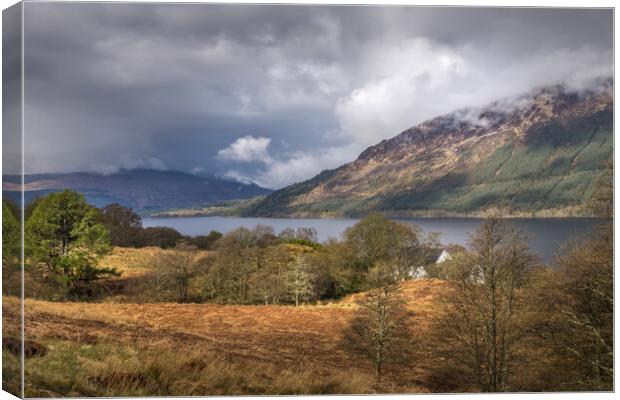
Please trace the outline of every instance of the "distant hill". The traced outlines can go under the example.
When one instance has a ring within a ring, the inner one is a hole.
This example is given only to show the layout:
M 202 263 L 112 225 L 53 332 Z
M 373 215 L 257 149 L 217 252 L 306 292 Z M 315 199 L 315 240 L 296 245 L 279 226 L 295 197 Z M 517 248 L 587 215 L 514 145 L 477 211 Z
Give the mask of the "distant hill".
M 607 80 L 594 89 L 576 92 L 561 86 L 546 87 L 519 97 L 495 102 L 482 109 L 465 109 L 429 120 L 365 150 L 355 161 L 333 170 L 325 171 L 311 179 L 276 191 L 244 212 L 247 216 L 360 216 L 372 211 L 379 211 L 394 216 L 477 215 L 494 208 L 505 215 L 542 216 L 560 216 L 585 214 L 585 207 L 613 155 L 613 81 Z
M 177 171 L 164 171 L 145 169 L 133 169 L 105 175 L 85 172 L 26 175 L 25 180 L 26 190 L 25 194 L 26 202 L 42 195 L 68 188 L 84 193 L 89 203 L 99 207 L 112 203 L 117 203 L 130 207 L 139 212 L 145 214 L 167 209 L 198 207 L 233 199 L 244 199 L 267 194 L 272 191 L 253 184 L 247 184 L 211 176 L 199 176 Z M 3 195 L 18 199 L 20 176 L 6 174 L 3 178 Z

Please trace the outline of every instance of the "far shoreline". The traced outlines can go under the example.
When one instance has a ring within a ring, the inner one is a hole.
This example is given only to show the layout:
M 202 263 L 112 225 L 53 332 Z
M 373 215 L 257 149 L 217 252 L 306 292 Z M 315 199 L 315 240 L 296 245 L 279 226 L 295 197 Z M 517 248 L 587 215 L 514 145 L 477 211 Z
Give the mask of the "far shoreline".
M 360 220 L 371 213 L 356 215 L 331 215 L 319 214 L 315 215 L 311 214 L 291 215 L 261 215 L 257 216 L 245 215 L 233 215 L 206 213 L 184 214 L 179 214 L 162 212 L 143 216 L 143 218 L 158 219 L 170 219 L 207 218 L 211 217 L 249 219 L 279 219 L 284 220 L 288 219 L 327 220 Z M 489 213 L 471 214 L 443 214 L 427 215 L 380 213 L 390 219 L 398 220 L 399 219 L 450 219 L 479 220 L 487 218 L 490 214 Z M 597 219 L 604 220 L 604 217 L 593 215 L 551 215 L 546 213 L 533 215 L 517 214 L 510 214 L 496 215 L 497 218 L 506 220 L 519 219 L 527 220 L 530 219 L 548 220 L 559 219 L 581 219 L 588 220 Z

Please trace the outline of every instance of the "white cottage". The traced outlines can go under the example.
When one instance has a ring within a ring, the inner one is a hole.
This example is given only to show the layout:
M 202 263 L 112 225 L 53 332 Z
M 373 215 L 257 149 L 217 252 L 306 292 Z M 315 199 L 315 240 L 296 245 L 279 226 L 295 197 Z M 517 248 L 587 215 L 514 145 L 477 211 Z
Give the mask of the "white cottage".
M 424 279 L 428 277 L 428 273 L 425 268 L 426 267 L 420 266 L 417 267 L 412 269 L 409 274 L 411 279 Z
M 452 259 L 452 257 L 446 249 L 442 249 L 441 252 L 435 252 L 429 256 L 428 264 L 440 264 L 444 262 Z M 423 279 L 428 278 L 428 273 L 425 266 L 418 266 L 412 268 L 409 273 L 410 279 Z
M 444 248 L 435 262 L 435 264 L 440 264 L 446 261 L 451 260 L 452 260 L 452 257 L 449 252 L 445 249 Z

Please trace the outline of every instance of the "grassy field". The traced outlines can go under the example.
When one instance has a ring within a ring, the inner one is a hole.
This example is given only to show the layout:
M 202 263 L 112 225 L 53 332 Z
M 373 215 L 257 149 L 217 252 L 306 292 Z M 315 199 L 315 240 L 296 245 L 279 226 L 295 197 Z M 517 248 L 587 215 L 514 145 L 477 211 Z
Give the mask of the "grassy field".
M 154 304 L 120 303 L 123 294 L 115 295 L 115 302 L 93 303 L 63 303 L 27 299 L 25 303 L 26 338 L 30 344 L 41 350 L 26 359 L 26 397 L 51 396 L 178 395 L 350 393 L 403 392 L 428 392 L 424 365 L 404 364 L 388 366 L 385 378 L 380 385 L 373 384 L 371 363 L 349 351 L 342 343 L 343 334 L 356 311 L 355 296 L 328 304 L 298 307 L 288 306 L 226 306 L 203 304 Z M 414 314 L 410 327 L 414 340 L 424 337 L 428 319 L 433 310 L 433 299 L 441 292 L 444 282 L 436 280 L 421 280 L 404 283 L 403 290 L 407 305 Z M 131 250 L 117 249 L 106 261 L 118 267 L 124 272 L 117 280 L 127 285 L 133 279 L 148 272 L 141 255 L 154 249 Z M 18 325 L 18 298 L 4 297 L 3 302 L 3 319 L 5 330 Z M 3 348 L 6 376 L 16 375 L 17 355 Z M 7 336 L 19 336 L 16 330 L 6 332 Z

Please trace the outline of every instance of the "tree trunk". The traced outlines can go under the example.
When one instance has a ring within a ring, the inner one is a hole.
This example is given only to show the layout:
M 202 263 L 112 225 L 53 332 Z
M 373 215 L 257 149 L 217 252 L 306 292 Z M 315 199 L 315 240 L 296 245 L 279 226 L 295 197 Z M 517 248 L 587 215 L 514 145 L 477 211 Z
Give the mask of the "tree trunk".
M 377 383 L 381 382 L 382 378 L 382 367 L 381 362 L 375 362 L 375 379 Z

